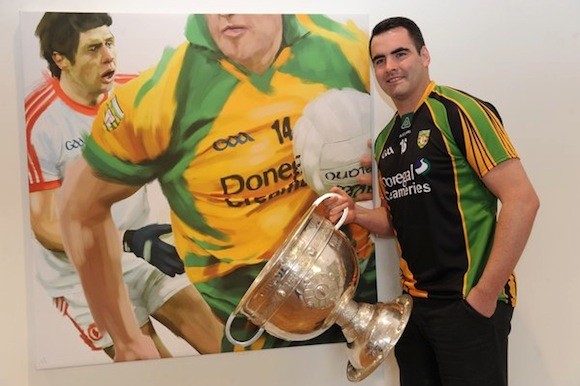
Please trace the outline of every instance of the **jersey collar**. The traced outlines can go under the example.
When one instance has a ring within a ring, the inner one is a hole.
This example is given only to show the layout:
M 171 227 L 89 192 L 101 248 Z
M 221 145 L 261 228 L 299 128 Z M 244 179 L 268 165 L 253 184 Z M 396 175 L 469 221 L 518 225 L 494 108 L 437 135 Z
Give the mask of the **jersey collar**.
M 72 109 L 82 114 L 90 116 L 94 116 L 97 114 L 99 107 L 102 102 L 108 98 L 108 93 L 104 93 L 101 99 L 101 102 L 94 106 L 85 105 L 77 102 L 72 99 L 65 93 L 60 84 L 58 78 L 51 77 L 46 80 L 51 83 L 54 90 L 58 97 L 67 105 Z
M 431 81 L 425 90 L 421 98 L 418 103 L 415 107 L 413 111 L 416 112 L 419 107 L 424 103 L 435 87 L 435 82 Z
M 409 129 L 411 127 L 415 112 L 419 109 L 419 108 L 426 100 L 435 87 L 435 82 L 431 81 L 426 88 L 423 94 L 418 103 L 415 107 L 412 112 L 406 113 L 402 115 L 397 112 L 397 114 L 400 118 L 400 129 L 403 130 Z

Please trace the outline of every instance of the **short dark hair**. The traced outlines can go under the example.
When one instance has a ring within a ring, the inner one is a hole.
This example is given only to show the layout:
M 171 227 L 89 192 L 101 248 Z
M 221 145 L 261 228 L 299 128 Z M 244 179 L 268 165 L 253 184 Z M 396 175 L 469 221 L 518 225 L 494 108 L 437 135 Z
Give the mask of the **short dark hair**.
M 112 17 L 106 13 L 68 13 L 46 12 L 43 16 L 36 28 L 35 35 L 39 38 L 40 44 L 40 54 L 48 63 L 49 69 L 53 77 L 60 78 L 61 71 L 52 58 L 53 52 L 58 52 L 74 64 L 74 60 L 80 37 L 80 33 L 103 26 L 110 26 L 112 23 Z
M 393 17 L 382 20 L 373 28 L 369 42 L 369 54 L 370 52 L 370 46 L 374 37 L 395 28 L 401 27 L 407 30 L 418 52 L 425 46 L 425 42 L 422 33 L 420 29 L 414 21 L 405 17 Z

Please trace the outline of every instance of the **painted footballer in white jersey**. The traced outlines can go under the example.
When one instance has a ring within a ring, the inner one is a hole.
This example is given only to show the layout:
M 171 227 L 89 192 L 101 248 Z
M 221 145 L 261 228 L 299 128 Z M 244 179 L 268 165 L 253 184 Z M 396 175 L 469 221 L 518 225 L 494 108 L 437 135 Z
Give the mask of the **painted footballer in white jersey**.
M 43 83 L 36 87 L 27 97 L 25 103 L 26 129 L 27 128 L 29 192 L 54 189 L 60 187 L 67 164 L 81 155 L 85 135 L 88 134 L 98 107 L 80 105 L 69 98 L 60 87 L 58 80 L 47 75 Z M 44 258 L 35 260 L 38 278 L 51 297 L 58 297 L 78 290 L 79 279 L 72 264 L 63 252 L 51 251 L 37 244 Z M 132 196 L 120 202 L 113 207 L 113 219 L 120 230 L 135 229 L 143 226 L 150 222 L 149 215 L 150 211 L 145 189 L 143 188 Z M 125 271 L 144 263 L 133 255 L 123 256 L 122 264 Z

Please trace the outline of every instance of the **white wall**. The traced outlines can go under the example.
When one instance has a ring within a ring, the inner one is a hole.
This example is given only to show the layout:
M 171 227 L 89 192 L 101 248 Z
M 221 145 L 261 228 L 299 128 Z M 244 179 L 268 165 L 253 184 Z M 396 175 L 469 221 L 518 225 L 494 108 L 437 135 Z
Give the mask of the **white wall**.
M 322 2 L 299 0 L 280 0 L 267 3 L 262 0 L 186 2 L 175 0 L 103 0 L 97 4 L 70 0 L 50 1 L 0 0 L 0 88 L 3 92 L 0 108 L 4 128 L 0 135 L 0 162 L 6 166 L 5 187 L 0 196 L 0 332 L 0 386 L 119 385 L 293 385 L 298 384 L 347 385 L 345 374 L 346 353 L 343 345 L 337 345 L 184 358 L 156 361 L 36 371 L 30 358 L 33 351 L 29 334 L 32 328 L 27 291 L 32 281 L 25 262 L 26 210 L 22 123 L 22 69 L 18 11 L 42 9 L 123 12 L 281 12 L 369 13 L 371 26 L 387 16 L 401 15 L 412 17 L 422 28 L 432 57 L 431 74 L 437 82 L 461 88 L 494 103 L 501 113 L 509 133 L 542 200 L 542 206 L 528 247 L 517 269 L 520 293 L 511 335 L 510 378 L 512 386 L 580 386 L 580 313 L 574 283 L 580 268 L 578 253 L 573 250 L 580 189 L 574 180 L 579 146 L 580 112 L 574 91 L 580 89 L 580 4 L 577 0 L 543 1 L 488 0 L 477 3 L 458 0 L 369 0 Z M 390 357 L 387 364 L 362 383 L 366 385 L 396 385 L 396 366 Z M 395 273 L 380 278 L 381 299 L 389 299 L 396 291 Z M 375 123 L 380 128 L 391 114 L 384 102 L 378 97 L 375 104 Z M 391 246 L 387 244 L 380 265 L 386 271 L 394 266 Z

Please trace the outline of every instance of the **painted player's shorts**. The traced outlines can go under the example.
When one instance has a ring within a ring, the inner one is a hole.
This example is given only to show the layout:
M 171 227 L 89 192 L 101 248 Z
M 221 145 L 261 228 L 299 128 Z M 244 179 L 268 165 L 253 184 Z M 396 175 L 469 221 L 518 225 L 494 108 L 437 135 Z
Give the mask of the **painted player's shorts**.
M 149 320 L 149 316 L 157 310 L 176 293 L 191 284 L 185 274 L 169 277 L 150 264 L 143 260 L 138 258 L 131 254 L 130 258 L 138 260 L 123 274 L 138 324 L 143 327 Z M 79 282 L 77 290 L 53 299 L 55 305 L 63 316 L 69 318 L 79 333 L 84 342 L 93 350 L 100 350 L 114 345 L 111 338 L 108 334 L 102 334 L 97 328 L 90 311 L 80 283 Z

